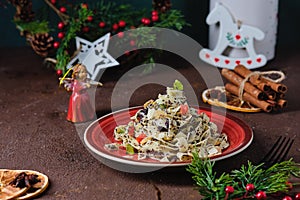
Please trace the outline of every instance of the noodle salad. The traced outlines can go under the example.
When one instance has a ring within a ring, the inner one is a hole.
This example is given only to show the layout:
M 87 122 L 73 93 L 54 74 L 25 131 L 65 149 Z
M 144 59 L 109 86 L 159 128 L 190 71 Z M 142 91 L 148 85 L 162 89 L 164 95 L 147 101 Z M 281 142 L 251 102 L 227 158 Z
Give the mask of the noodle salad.
M 110 151 L 115 151 L 121 149 L 125 149 L 128 156 L 138 154 L 138 160 L 142 160 L 148 158 L 164 162 L 187 161 L 192 160 L 192 152 L 197 152 L 200 158 L 211 157 L 219 154 L 230 145 L 226 134 L 218 132 L 217 125 L 209 120 L 211 119 L 203 112 L 198 112 L 198 110 L 188 105 L 186 96 L 184 95 L 183 86 L 180 81 L 176 80 L 172 87 L 167 87 L 166 94 L 159 94 L 157 100 L 150 100 L 145 103 L 142 109 L 138 110 L 135 115 L 131 117 L 131 121 L 127 124 L 117 126 L 114 130 L 114 138 L 116 142 L 105 144 L 105 148 Z

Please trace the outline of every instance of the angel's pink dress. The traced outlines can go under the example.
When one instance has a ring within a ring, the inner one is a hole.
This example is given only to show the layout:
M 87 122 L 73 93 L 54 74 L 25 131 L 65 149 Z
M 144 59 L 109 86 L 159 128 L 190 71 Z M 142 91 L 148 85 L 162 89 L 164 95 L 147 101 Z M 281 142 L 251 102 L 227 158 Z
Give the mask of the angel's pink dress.
M 68 112 L 67 116 L 67 120 L 73 122 L 82 122 L 89 121 L 93 119 L 95 119 L 95 111 L 92 106 L 90 100 L 85 83 L 79 81 L 75 79 L 71 87 L 72 89 L 72 95 L 70 96 Z

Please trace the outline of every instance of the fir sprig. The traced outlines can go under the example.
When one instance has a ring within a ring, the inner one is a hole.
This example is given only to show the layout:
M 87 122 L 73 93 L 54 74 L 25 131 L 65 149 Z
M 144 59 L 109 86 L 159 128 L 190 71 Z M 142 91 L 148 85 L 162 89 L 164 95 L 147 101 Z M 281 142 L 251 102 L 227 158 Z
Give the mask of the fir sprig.
M 119 5 L 113 2 L 108 2 L 101 1 L 93 3 L 89 6 L 93 12 L 93 22 L 86 22 L 86 25 L 92 30 L 86 33 L 81 33 L 85 38 L 91 41 L 95 40 L 109 32 L 111 32 L 112 35 L 117 33 L 120 31 L 125 31 L 137 27 L 138 24 L 140 24 L 140 20 L 142 16 L 146 16 L 151 11 L 144 9 L 134 9 L 131 5 L 127 4 L 123 4 Z M 120 21 L 122 20 L 126 22 L 127 26 L 113 31 L 112 26 Z M 105 27 L 99 28 L 98 23 L 95 23 L 95 21 L 99 22 L 101 21 L 105 22 Z
M 65 68 L 70 60 L 70 56 L 67 51 L 67 50 L 69 47 L 70 41 L 75 38 L 77 34 L 80 30 L 82 26 L 85 22 L 88 16 L 92 16 L 93 15 L 92 11 L 84 7 L 81 7 L 78 11 L 78 17 L 71 18 L 70 22 L 69 23 L 68 29 L 65 36 L 61 42 L 60 46 L 57 51 L 56 56 L 57 61 L 56 66 L 57 69 L 62 69 L 64 74 L 65 71 Z
M 173 28 L 178 30 L 182 30 L 184 26 L 190 26 L 190 24 L 185 21 L 184 18 L 184 17 L 180 11 L 176 10 L 170 10 L 166 13 L 162 13 L 160 17 L 161 19 L 161 21 L 157 23 L 156 24 L 157 27 L 166 28 Z
M 215 164 L 215 162 L 207 159 L 202 159 L 197 155 L 199 154 L 194 153 L 194 158 L 189 166 L 188 165 L 187 171 L 193 174 L 192 178 L 195 181 L 198 188 L 199 193 L 206 199 L 224 199 L 225 195 L 225 187 L 230 184 L 231 185 L 233 181 L 233 178 L 228 174 L 223 173 L 218 179 L 216 174 L 217 173 L 212 170 Z
M 37 33 L 48 33 L 50 30 L 49 26 L 47 21 L 37 21 L 39 20 L 28 22 L 24 22 L 20 20 L 14 20 L 14 24 L 15 23 L 17 28 L 22 32 L 28 32 L 29 34 L 33 34 L 33 35 Z
M 116 34 L 120 38 L 122 38 L 122 33 L 128 30 L 143 27 L 153 27 L 168 28 L 180 30 L 185 26 L 190 24 L 185 22 L 184 17 L 179 10 L 169 9 L 164 11 L 160 10 L 155 10 L 155 4 L 151 8 L 137 9 L 128 4 L 119 4 L 109 1 L 102 0 L 88 4 L 84 3 L 76 4 L 46 0 L 44 0 L 46 6 L 50 7 L 57 15 L 61 21 L 57 25 L 58 29 L 57 40 L 51 44 L 56 51 L 55 59 L 49 58 L 45 59 L 55 63 L 55 68 L 59 76 L 65 73 L 67 65 L 73 53 L 71 52 L 75 49 L 70 48 L 74 38 L 78 36 L 89 41 L 94 41 L 107 33 Z M 53 32 L 48 26 L 48 21 L 34 21 L 30 22 L 26 21 L 15 21 L 22 36 L 31 36 L 37 33 L 44 33 Z M 126 37 L 126 39 L 119 42 L 126 42 L 135 49 L 147 46 L 151 47 L 158 43 L 155 35 L 139 32 L 136 37 Z M 145 70 L 151 71 L 155 64 L 154 57 L 155 53 L 149 51 L 146 56 L 138 53 L 133 54 L 146 63 L 149 63 L 150 68 Z M 42 14 L 47 11 L 45 9 L 38 14 Z M 125 50 L 125 56 L 129 55 L 128 51 Z M 53 49 L 49 47 L 49 51 Z M 133 56 L 129 56 L 128 60 Z M 64 8 L 65 11 L 60 10 Z
M 254 198 L 256 193 L 259 191 L 263 191 L 267 194 L 273 194 L 279 192 L 288 192 L 289 186 L 287 183 L 289 178 L 293 175 L 299 177 L 300 173 L 300 165 L 294 162 L 292 159 L 278 163 L 266 169 L 264 168 L 264 164 L 254 165 L 249 161 L 239 169 L 234 170 L 229 173 L 223 173 L 217 179 L 216 174 L 213 170 L 214 162 L 207 159 L 201 159 L 195 152 L 194 159 L 186 170 L 194 175 L 192 177 L 196 184 L 199 192 L 205 199 L 216 199 L 214 200 L 223 199 L 243 199 Z M 234 187 L 234 190 L 229 196 L 225 189 L 228 186 Z M 247 185 L 250 184 L 254 186 L 252 190 L 247 191 Z

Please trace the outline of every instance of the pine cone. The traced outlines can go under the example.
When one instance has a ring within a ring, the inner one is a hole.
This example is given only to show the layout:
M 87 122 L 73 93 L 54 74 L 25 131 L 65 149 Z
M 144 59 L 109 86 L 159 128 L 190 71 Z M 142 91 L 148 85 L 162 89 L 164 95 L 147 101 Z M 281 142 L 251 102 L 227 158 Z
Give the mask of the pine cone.
M 152 3 L 153 9 L 161 12 L 165 12 L 169 10 L 170 8 L 171 10 L 171 0 L 153 0 Z
M 54 40 L 52 36 L 51 36 L 47 33 L 41 33 L 33 35 L 33 37 L 29 39 L 30 41 L 31 46 L 35 52 L 39 55 L 43 57 L 46 57 L 50 55 L 48 54 L 52 54 L 54 50 L 53 45 Z
M 32 10 L 32 1 L 28 0 L 10 0 L 10 1 L 16 8 L 16 13 L 14 17 L 15 20 L 19 20 L 27 22 L 32 21 L 34 18 L 34 12 Z
M 9 2 L 15 6 L 19 6 L 24 7 L 30 3 L 33 3 L 29 0 L 9 0 Z

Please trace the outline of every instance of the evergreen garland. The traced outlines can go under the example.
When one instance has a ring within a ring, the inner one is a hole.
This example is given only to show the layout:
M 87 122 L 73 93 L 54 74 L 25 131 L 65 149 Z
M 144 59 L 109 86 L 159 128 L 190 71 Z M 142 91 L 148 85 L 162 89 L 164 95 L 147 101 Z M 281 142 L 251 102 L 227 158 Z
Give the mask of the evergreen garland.
M 62 22 L 58 22 L 64 26 L 59 28 L 58 29 L 60 35 L 53 44 L 53 47 L 56 48 L 55 59 L 51 58 L 45 59 L 48 60 L 55 61 L 55 68 L 59 76 L 65 73 L 67 65 L 76 50 L 72 49 L 75 36 L 81 37 L 90 41 L 94 41 L 109 32 L 113 35 L 135 28 L 142 27 L 154 27 L 169 28 L 179 30 L 188 25 L 180 11 L 173 9 L 168 9 L 164 11 L 158 10 L 153 10 L 152 8 L 144 9 L 137 9 L 128 4 L 117 5 L 116 3 L 110 1 L 106 2 L 103 0 L 88 4 L 83 3 L 79 4 L 66 4 L 62 1 L 50 0 L 44 0 L 45 4 L 55 12 L 61 21 Z M 47 20 L 34 19 L 33 21 L 25 21 L 21 19 L 13 20 L 21 33 L 21 35 L 25 36 L 43 33 L 54 32 L 57 31 L 57 26 L 53 32 L 53 30 L 50 26 Z M 156 40 L 150 34 L 143 36 L 139 35 L 140 40 L 135 40 L 135 46 L 137 47 L 149 44 L 150 45 Z M 154 59 L 150 51 L 150 54 L 144 56 L 147 62 L 154 63 Z M 19 8 L 17 10 L 22 9 L 22 6 L 18 5 L 16 1 L 8 0 L 15 6 Z M 119 24 L 122 20 L 123 25 Z M 156 4 L 152 6 L 155 8 Z
M 75 38 L 77 34 L 77 32 L 79 32 L 82 26 L 86 20 L 88 16 L 92 16 L 92 12 L 85 7 L 81 7 L 78 11 L 78 17 L 76 18 L 71 18 L 70 22 L 69 23 L 68 29 L 66 33 L 64 38 L 62 40 L 60 46 L 57 51 L 56 56 L 57 63 L 56 65 L 56 69 L 62 69 L 64 74 L 65 71 L 67 69 L 65 68 L 70 60 L 70 56 L 67 50 L 68 50 L 71 40 Z
M 291 175 L 300 178 L 300 164 L 294 162 L 292 159 L 278 163 L 266 169 L 264 167 L 264 163 L 257 165 L 253 165 L 250 161 L 239 169 L 234 170 L 229 173 L 222 173 L 218 178 L 216 173 L 213 169 L 215 162 L 208 159 L 202 160 L 197 153 L 193 153 L 194 158 L 191 163 L 187 168 L 187 171 L 190 172 L 200 194 L 205 199 L 217 200 L 226 199 L 249 199 L 258 198 L 259 194 L 273 195 L 279 192 L 286 193 L 288 192 L 291 186 L 288 181 Z

